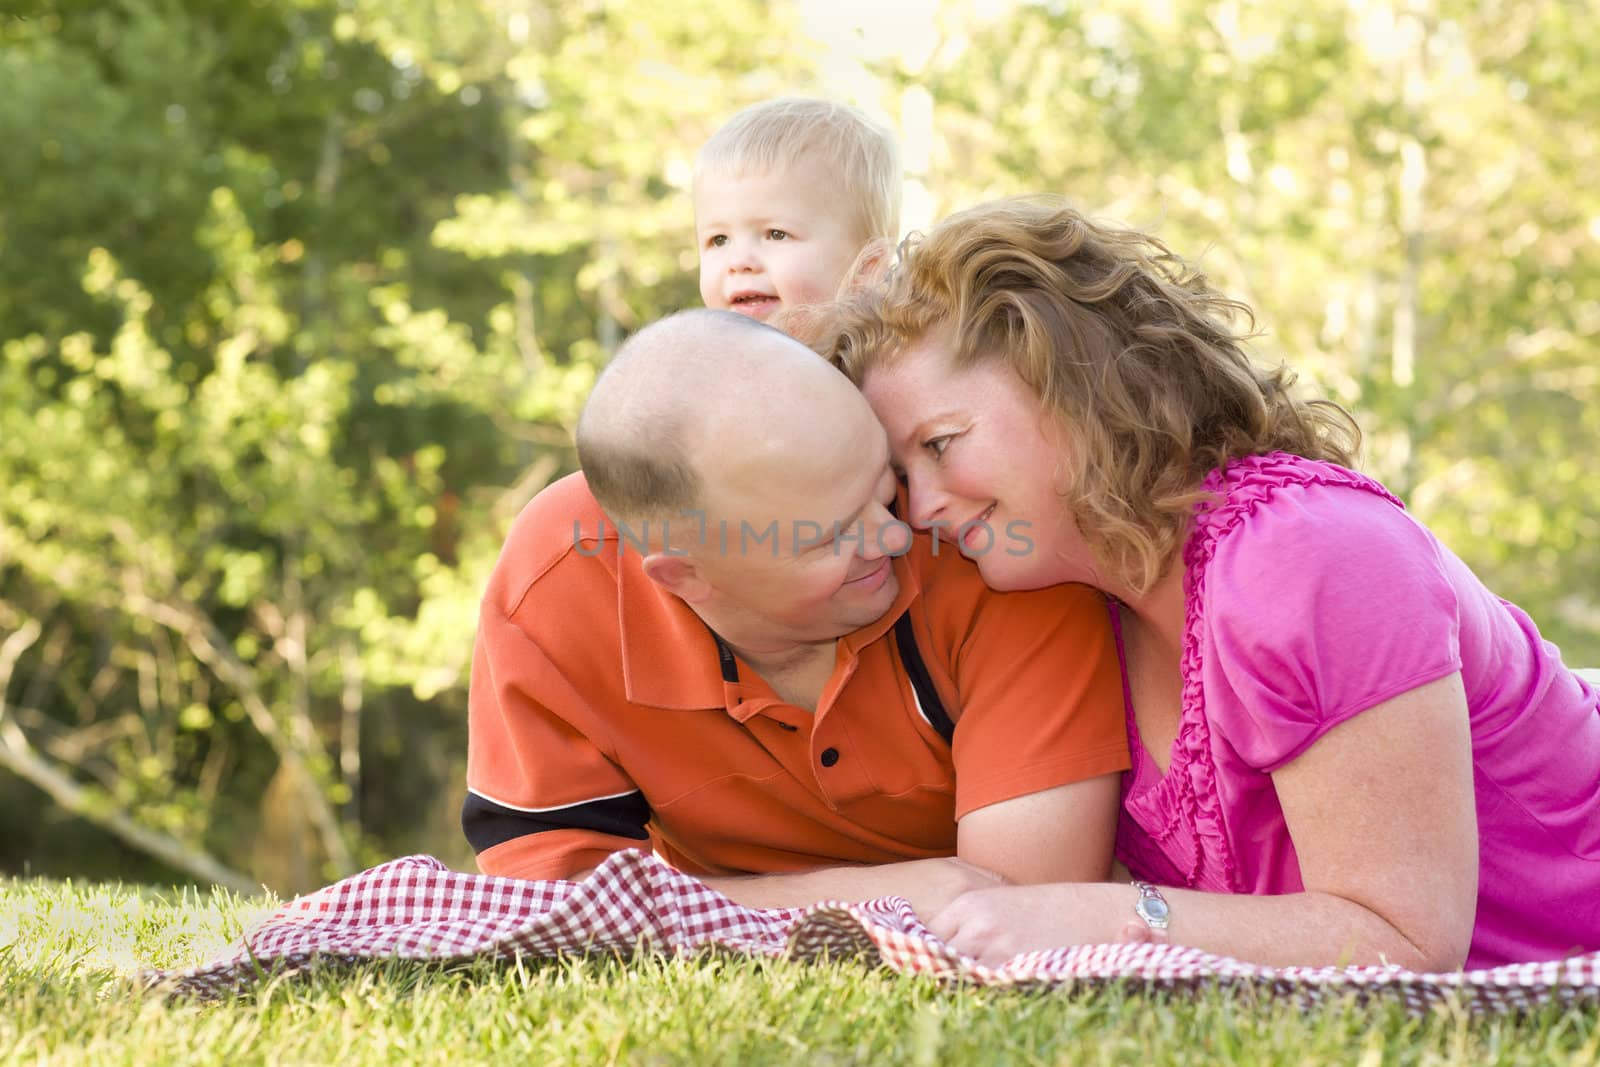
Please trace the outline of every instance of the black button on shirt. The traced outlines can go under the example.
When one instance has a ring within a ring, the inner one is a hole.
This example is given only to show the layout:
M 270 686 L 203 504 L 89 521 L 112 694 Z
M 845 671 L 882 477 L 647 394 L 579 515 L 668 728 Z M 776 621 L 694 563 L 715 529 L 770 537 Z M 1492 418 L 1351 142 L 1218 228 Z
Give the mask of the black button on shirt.
M 820 754 L 820 762 L 825 767 L 832 767 L 838 762 L 840 755 L 836 748 L 829 747 Z

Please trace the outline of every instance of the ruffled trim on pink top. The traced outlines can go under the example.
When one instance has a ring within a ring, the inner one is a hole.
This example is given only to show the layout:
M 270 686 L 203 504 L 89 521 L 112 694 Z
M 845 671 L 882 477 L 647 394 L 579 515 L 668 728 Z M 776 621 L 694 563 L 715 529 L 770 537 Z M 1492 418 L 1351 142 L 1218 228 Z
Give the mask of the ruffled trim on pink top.
M 1374 492 L 1402 507 L 1401 502 L 1374 480 L 1343 468 L 1280 452 L 1243 458 L 1208 475 L 1202 487 L 1213 496 L 1196 507 L 1193 526 L 1184 548 L 1186 621 L 1182 654 L 1182 705 L 1179 729 L 1167 772 L 1146 786 L 1145 779 L 1160 774 L 1129 725 L 1135 767 L 1124 802 L 1125 815 L 1157 845 L 1169 870 L 1161 873 L 1181 879 L 1174 884 L 1211 891 L 1246 892 L 1222 807 L 1203 686 L 1202 638 L 1206 625 L 1204 600 L 1200 594 L 1209 565 L 1220 543 L 1282 487 L 1312 485 L 1342 487 Z M 1118 849 L 1136 875 L 1142 866 L 1154 877 L 1153 858 L 1126 836 Z

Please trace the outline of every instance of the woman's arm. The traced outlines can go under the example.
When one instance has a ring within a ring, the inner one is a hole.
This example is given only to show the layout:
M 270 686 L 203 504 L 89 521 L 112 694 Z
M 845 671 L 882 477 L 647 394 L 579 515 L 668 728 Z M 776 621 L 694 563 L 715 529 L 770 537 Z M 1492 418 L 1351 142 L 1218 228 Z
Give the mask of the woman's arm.
M 877 865 L 836 867 L 800 872 L 761 875 L 703 876 L 703 883 L 746 907 L 765 908 L 805 907 L 824 900 L 863 901 L 891 895 L 904 896 L 921 916 L 933 915 L 976 887 L 1001 884 L 999 876 L 952 856 Z
M 801 906 L 825 899 L 864 900 L 887 895 L 905 896 L 925 920 L 973 889 L 1014 882 L 1104 878 L 1109 872 L 1119 793 L 1119 776 L 1106 775 L 1003 801 L 972 811 L 958 823 L 957 856 L 876 866 L 838 867 L 802 873 L 704 878 L 705 883 L 746 906 L 769 907 Z
M 1466 703 L 1458 673 L 1398 695 L 1336 726 L 1272 776 L 1300 862 L 1304 893 L 1258 898 L 1164 888 L 1171 910 L 1170 940 L 1221 955 L 1272 965 L 1398 964 L 1414 970 L 1457 970 L 1466 959 L 1476 913 L 1478 848 L 1471 742 Z M 1073 884 L 985 889 L 963 895 L 934 918 L 931 929 L 959 950 L 994 965 L 1021 951 L 1072 944 L 1114 942 L 1132 915 L 1136 891 L 1122 884 Z

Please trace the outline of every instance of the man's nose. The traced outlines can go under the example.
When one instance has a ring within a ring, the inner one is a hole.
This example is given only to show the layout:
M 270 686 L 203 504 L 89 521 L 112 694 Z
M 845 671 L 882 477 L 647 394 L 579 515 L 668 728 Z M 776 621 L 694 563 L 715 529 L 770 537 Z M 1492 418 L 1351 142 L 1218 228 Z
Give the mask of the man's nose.
M 862 543 L 858 552 L 863 558 L 872 559 L 888 556 L 895 557 L 903 555 L 910 549 L 912 529 L 887 508 L 876 504 L 864 524 Z

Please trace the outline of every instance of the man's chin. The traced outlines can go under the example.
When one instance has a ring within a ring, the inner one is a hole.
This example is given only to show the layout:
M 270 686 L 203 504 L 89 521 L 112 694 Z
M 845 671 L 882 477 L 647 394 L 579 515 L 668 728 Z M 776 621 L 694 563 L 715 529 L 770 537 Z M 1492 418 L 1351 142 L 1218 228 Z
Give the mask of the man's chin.
M 886 576 L 878 586 L 870 590 L 859 590 L 854 593 L 851 617 L 856 620 L 853 628 L 859 629 L 875 622 L 891 608 L 899 593 L 898 577 L 891 566 Z

